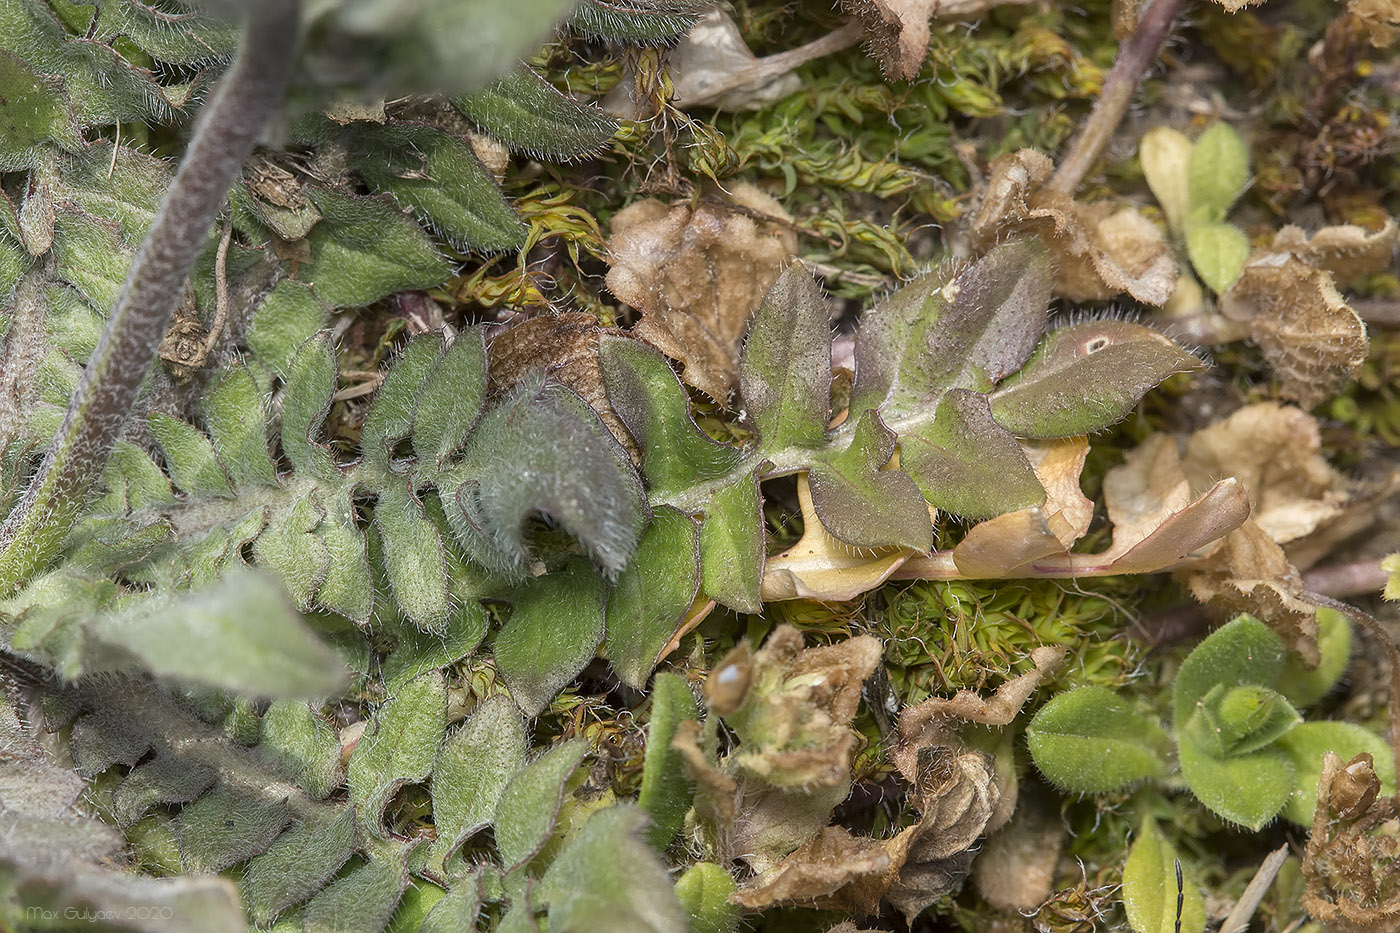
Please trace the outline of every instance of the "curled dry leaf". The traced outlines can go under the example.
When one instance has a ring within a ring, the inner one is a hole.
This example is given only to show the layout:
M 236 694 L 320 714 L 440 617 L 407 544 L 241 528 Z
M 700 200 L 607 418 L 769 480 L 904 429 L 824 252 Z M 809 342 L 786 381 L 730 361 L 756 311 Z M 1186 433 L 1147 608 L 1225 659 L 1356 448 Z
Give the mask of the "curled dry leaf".
M 978 15 L 994 7 L 1019 3 L 1027 0 L 841 0 L 842 9 L 856 17 L 866 34 L 867 48 L 889 78 L 912 80 L 918 75 L 927 54 L 930 38 L 930 18 L 955 19 Z
M 1268 248 L 1254 252 L 1239 278 L 1221 298 L 1220 309 L 1225 318 L 1243 326 L 1281 382 L 1280 394 L 1308 409 L 1325 398 L 1344 380 L 1355 373 L 1365 358 L 1368 347 L 1365 325 L 1339 293 L 1328 267 L 1348 276 L 1373 268 L 1383 252 L 1388 260 L 1389 242 L 1367 238 L 1359 228 L 1330 228 L 1306 242 L 1297 228 L 1285 228 Z
M 1066 833 L 1064 823 L 1051 815 L 1053 805 L 1036 797 L 1022 801 L 1017 810 L 1017 818 L 990 835 L 974 865 L 973 879 L 981 896 L 995 908 L 1009 912 L 1032 911 L 1052 895 L 1054 888 L 1054 877 Z
M 730 193 L 736 207 L 704 201 L 697 206 L 667 205 L 654 199 L 637 202 L 620 211 L 612 221 L 611 266 L 606 278 L 607 287 L 621 300 L 644 314 L 631 333 L 684 364 L 682 379 L 724 404 L 738 384 L 737 369 L 741 346 L 751 316 L 797 249 L 795 233 L 786 227 L 756 220 L 743 210 L 788 220 L 779 203 L 749 184 L 735 184 Z
M 1028 149 L 1002 155 L 992 162 L 979 208 L 969 230 L 979 252 L 1008 236 L 1020 233 L 1039 235 L 1049 245 L 1056 270 L 1055 294 L 1076 301 L 1108 299 L 1124 292 L 1141 301 L 1160 306 L 1171 296 L 1177 279 L 1177 265 L 1161 232 L 1134 208 L 1101 203 L 1085 205 L 1045 188 L 1055 164 L 1041 152 Z
M 1400 845 L 1392 828 L 1400 812 L 1395 797 L 1379 797 L 1380 783 L 1370 755 L 1363 752 L 1345 765 L 1335 753 L 1325 753 L 1312 832 L 1305 849 L 1302 869 L 1306 887 L 1301 901 L 1305 910 L 1335 933 L 1387 933 L 1400 926 Z
M 1371 44 L 1378 48 L 1387 48 L 1400 37 L 1400 5 L 1393 0 L 1349 0 L 1348 12 L 1362 23 L 1368 33 Z
M 544 314 L 526 319 L 494 337 L 489 346 L 489 387 L 492 394 L 503 394 L 511 389 L 530 373 L 543 369 L 554 379 L 576 392 L 599 416 L 605 425 L 635 460 L 639 457 L 634 440 L 610 405 L 599 359 L 599 339 L 604 330 L 592 315 L 578 312 Z
M 1345 287 L 1353 284 L 1362 277 L 1383 271 L 1390 265 L 1399 228 L 1394 219 L 1388 219 L 1384 228 L 1376 233 L 1354 225 L 1329 226 L 1318 230 L 1310 238 L 1299 226 L 1287 225 L 1274 236 L 1272 250 L 1291 252 L 1298 258 L 1330 273 L 1337 285 Z
M 674 742 L 698 787 L 696 807 L 722 863 L 739 858 L 761 873 L 814 837 L 829 823 L 833 808 L 848 795 L 856 736 L 849 727 L 860 702 L 861 685 L 879 663 L 882 647 L 876 638 L 864 635 L 831 646 L 803 649 L 800 632 L 786 625 L 774 631 L 761 650 L 752 653 L 743 644 L 723 660 L 710 675 L 705 688 L 713 715 L 721 715 L 739 742 L 723 759 L 716 759 L 713 744 L 706 748 L 698 727 L 682 728 Z

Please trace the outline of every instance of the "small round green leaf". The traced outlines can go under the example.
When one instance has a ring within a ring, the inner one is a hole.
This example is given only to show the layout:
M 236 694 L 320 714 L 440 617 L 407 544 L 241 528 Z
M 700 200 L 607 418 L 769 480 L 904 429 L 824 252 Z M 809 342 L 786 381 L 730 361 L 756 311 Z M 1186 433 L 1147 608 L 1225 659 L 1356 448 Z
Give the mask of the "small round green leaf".
M 1164 753 L 1169 743 L 1163 729 L 1153 718 L 1135 712 L 1129 704 L 1106 687 L 1088 686 L 1061 693 L 1040 709 L 1026 730 L 1030 751 L 1039 770 L 1059 788 L 1082 793 L 1105 793 L 1120 790 L 1137 782 L 1165 775 Z

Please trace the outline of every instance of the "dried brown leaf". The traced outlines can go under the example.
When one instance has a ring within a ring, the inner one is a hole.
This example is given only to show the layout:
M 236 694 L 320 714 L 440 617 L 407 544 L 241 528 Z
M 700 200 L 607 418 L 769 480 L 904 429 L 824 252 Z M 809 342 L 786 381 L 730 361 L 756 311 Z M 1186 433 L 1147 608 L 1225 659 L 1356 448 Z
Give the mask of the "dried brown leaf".
M 1039 235 L 1048 245 L 1057 271 L 1055 294 L 1073 300 L 1104 300 L 1126 292 L 1142 302 L 1162 306 L 1171 295 L 1177 280 L 1177 265 L 1161 232 L 1134 208 L 1102 203 L 1085 205 L 1044 187 L 1054 170 L 1054 163 L 1041 152 L 1028 149 L 1002 155 L 993 161 L 979 208 L 969 230 L 978 249 L 983 251 L 1005 237 L 1020 234 Z
M 973 875 L 978 891 L 989 904 L 1002 911 L 1032 911 L 1053 893 L 1056 868 L 1065 836 L 1065 829 L 1060 820 L 1051 817 L 1048 807 L 1041 800 L 1030 800 L 1018 809 L 1016 818 L 988 837 L 974 866 Z
M 979 15 L 994 7 L 1022 3 L 1029 0 L 841 0 L 841 8 L 857 18 L 866 33 L 867 49 L 889 78 L 911 80 L 917 76 L 927 55 L 930 38 L 930 18 L 956 19 Z
M 489 387 L 492 394 L 506 393 L 530 373 L 543 369 L 554 379 L 576 392 L 597 413 L 604 424 L 636 461 L 640 459 L 635 441 L 611 407 L 603 379 L 599 353 L 599 340 L 604 330 L 592 315 L 578 312 L 544 314 L 529 318 L 495 336 L 489 347 Z
M 740 182 L 729 191 L 736 207 L 706 201 L 695 207 L 682 204 L 669 206 L 654 199 L 631 204 L 612 219 L 611 265 L 605 282 L 615 296 L 644 313 L 632 333 L 685 365 L 681 379 L 724 404 L 737 386 L 738 356 L 750 317 L 797 249 L 796 236 L 790 228 L 754 219 L 751 213 L 789 219 L 779 204 L 756 188 Z
M 1360 368 L 1368 349 L 1365 324 L 1346 303 L 1328 272 L 1286 249 L 1272 248 L 1253 254 L 1240 277 L 1221 298 L 1220 309 L 1225 318 L 1245 324 L 1281 384 L 1279 394 L 1307 409 L 1317 404 Z
M 1286 225 L 1274 236 L 1272 251 L 1291 253 L 1298 258 L 1330 273 L 1337 285 L 1345 287 L 1365 276 L 1385 271 L 1390 265 L 1399 229 L 1395 220 L 1389 218 L 1384 228 L 1376 233 L 1351 224 L 1321 228 L 1310 237 L 1298 226 Z
M 1349 0 L 1348 12 L 1362 23 L 1368 33 L 1371 44 L 1378 48 L 1387 48 L 1400 37 L 1400 4 L 1395 0 Z
M 1281 547 L 1255 521 L 1249 520 L 1225 537 L 1219 548 L 1210 555 L 1203 568 L 1187 574 L 1187 584 L 1194 597 L 1225 616 L 1248 612 L 1268 624 L 1308 666 L 1315 666 L 1319 658 L 1316 615 L 1318 604 L 1310 598 L 1298 572 L 1288 560 Z

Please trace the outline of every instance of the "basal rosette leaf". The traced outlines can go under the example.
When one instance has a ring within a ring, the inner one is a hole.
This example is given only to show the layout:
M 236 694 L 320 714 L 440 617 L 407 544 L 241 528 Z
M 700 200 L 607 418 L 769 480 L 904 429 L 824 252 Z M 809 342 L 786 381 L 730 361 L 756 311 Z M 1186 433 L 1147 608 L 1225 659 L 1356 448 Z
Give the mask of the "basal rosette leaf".
M 790 266 L 770 289 L 756 313 L 744 345 L 741 363 L 741 391 L 749 416 L 760 435 L 762 448 L 773 452 L 791 447 L 817 448 L 826 441 L 831 375 L 831 344 L 829 316 L 818 286 L 800 262 Z
M 860 416 L 849 444 L 845 449 L 823 456 L 808 476 L 813 506 L 823 526 L 838 539 L 857 547 L 883 547 L 893 545 L 917 551 L 928 551 L 932 545 L 932 526 L 918 486 L 905 472 L 884 469 L 894 451 L 896 437 L 874 411 L 866 411 Z
M 622 41 L 645 45 L 671 44 L 694 25 L 709 7 L 705 0 L 585 0 L 577 6 L 567 23 L 570 27 L 585 34 L 615 41 Z
M 705 510 L 699 537 L 702 571 L 702 592 L 707 596 L 740 612 L 760 612 L 762 607 L 761 588 L 766 557 L 760 482 L 756 468 L 717 490 L 711 495 Z
M 565 161 L 595 152 L 603 147 L 617 130 L 618 124 L 600 109 L 579 103 L 562 94 L 529 67 L 521 66 L 514 71 L 495 79 L 477 91 L 453 98 L 453 104 L 483 132 L 506 143 L 511 149 L 527 153 L 534 157 Z
M 997 422 L 1016 435 L 1034 438 L 1062 437 L 1095 432 L 1125 417 L 1148 390 L 1172 374 L 1200 370 L 1205 364 L 1167 337 L 1144 326 L 1128 322 L 1106 320 L 1066 326 L 1049 333 L 1020 371 L 1001 384 L 990 396 L 991 413 Z
M 699 531 L 694 520 L 674 508 L 663 506 L 654 509 L 652 519 L 638 544 L 636 553 L 614 582 L 607 600 L 605 650 L 614 670 L 625 684 L 641 690 L 665 647 L 675 632 L 677 620 L 682 619 L 693 604 L 701 582 Z

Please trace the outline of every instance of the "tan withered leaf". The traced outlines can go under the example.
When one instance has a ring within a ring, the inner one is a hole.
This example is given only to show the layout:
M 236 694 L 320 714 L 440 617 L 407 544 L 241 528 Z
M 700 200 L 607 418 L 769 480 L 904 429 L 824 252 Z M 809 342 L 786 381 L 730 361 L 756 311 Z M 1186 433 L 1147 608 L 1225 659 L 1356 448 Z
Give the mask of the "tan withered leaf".
M 1238 281 L 1220 298 L 1220 311 L 1226 318 L 1245 324 L 1280 383 L 1280 395 L 1309 409 L 1325 398 L 1360 367 L 1369 347 L 1364 323 L 1346 303 L 1328 271 L 1320 263 L 1330 263 L 1347 273 L 1366 267 L 1371 253 L 1358 244 L 1356 253 L 1346 253 L 1325 237 L 1320 247 L 1302 242 L 1301 233 L 1284 233 L 1270 247 L 1253 253 Z
M 1234 476 L 1246 487 L 1253 505 L 1252 520 L 1277 543 L 1285 544 L 1313 533 L 1320 526 L 1342 515 L 1351 496 L 1350 483 L 1321 456 L 1321 436 L 1315 417 L 1297 408 L 1270 402 L 1245 406 L 1223 421 L 1216 422 L 1195 433 L 1187 442 L 1181 468 L 1194 489 L 1203 487 L 1218 476 Z
M 1362 23 L 1368 33 L 1371 44 L 1379 48 L 1386 48 L 1400 38 L 1400 4 L 1393 0 L 1349 0 L 1348 12 Z
M 992 162 L 977 214 L 969 227 L 976 247 L 984 251 L 1005 237 L 1017 234 L 1038 235 L 1048 244 L 1056 270 L 1055 294 L 1074 301 L 1104 300 L 1125 292 L 1143 302 L 1160 306 L 1171 296 L 1177 279 L 1177 265 L 1161 232 L 1134 208 L 1102 203 L 1085 205 L 1044 187 L 1054 171 L 1053 161 L 1038 151 L 1026 149 L 1000 156 Z
M 613 217 L 607 287 L 621 300 L 644 314 L 631 333 L 684 364 L 682 379 L 724 404 L 737 386 L 737 368 L 740 349 L 751 315 L 797 250 L 796 235 L 790 228 L 754 219 L 751 213 L 788 219 L 780 204 L 754 187 L 740 182 L 729 191 L 735 207 L 705 201 L 695 207 L 683 204 L 667 205 L 653 198 L 630 205 Z
M 929 22 L 931 18 L 960 19 L 978 15 L 994 7 L 1022 3 L 1028 0 L 841 0 L 841 8 L 858 19 L 866 34 L 866 47 L 888 78 L 912 80 L 917 76 L 926 57 L 931 36 Z
M 882 647 L 876 638 L 864 635 L 831 646 L 803 649 L 801 634 L 794 627 L 779 627 L 756 653 L 743 644 L 718 664 L 707 681 L 706 691 L 712 715 L 721 715 L 738 742 L 724 758 L 716 757 L 712 730 L 707 741 L 696 727 L 680 730 L 674 742 L 698 788 L 695 807 L 722 863 L 739 858 L 761 873 L 813 838 L 830 822 L 832 811 L 849 793 L 855 738 L 850 726 L 860 701 L 861 685 L 879 663 Z
M 1372 232 L 1355 225 L 1330 226 L 1318 230 L 1310 238 L 1301 228 L 1291 225 L 1285 226 L 1275 235 L 1272 246 L 1273 251 L 1286 251 L 1301 259 L 1330 273 L 1337 285 L 1344 287 L 1352 284 L 1362 277 L 1386 270 L 1390 265 L 1399 227 L 1394 219 L 1389 219 L 1381 231 Z
M 635 441 L 611 407 L 603 380 L 599 354 L 599 339 L 604 330 L 592 315 L 578 312 L 543 314 L 524 320 L 494 337 L 489 345 L 489 387 L 492 394 L 504 393 L 512 388 L 529 373 L 543 369 L 554 379 L 576 392 L 598 415 L 614 436 L 635 459 L 640 459 Z
M 1017 810 L 1017 817 L 989 836 L 973 868 L 973 879 L 980 894 L 992 906 L 1004 911 L 1031 911 L 1053 894 L 1056 869 L 1066 833 L 1063 823 L 1051 813 L 1052 803 L 1041 800 L 1032 784 L 1031 799 L 1025 800 Z
M 1251 519 L 1228 535 L 1204 563 L 1206 568 L 1186 574 L 1186 582 L 1193 596 L 1225 617 L 1246 611 L 1268 624 L 1308 666 L 1315 666 L 1319 658 L 1316 615 L 1318 605 L 1309 599 L 1301 577 L 1277 543 Z

